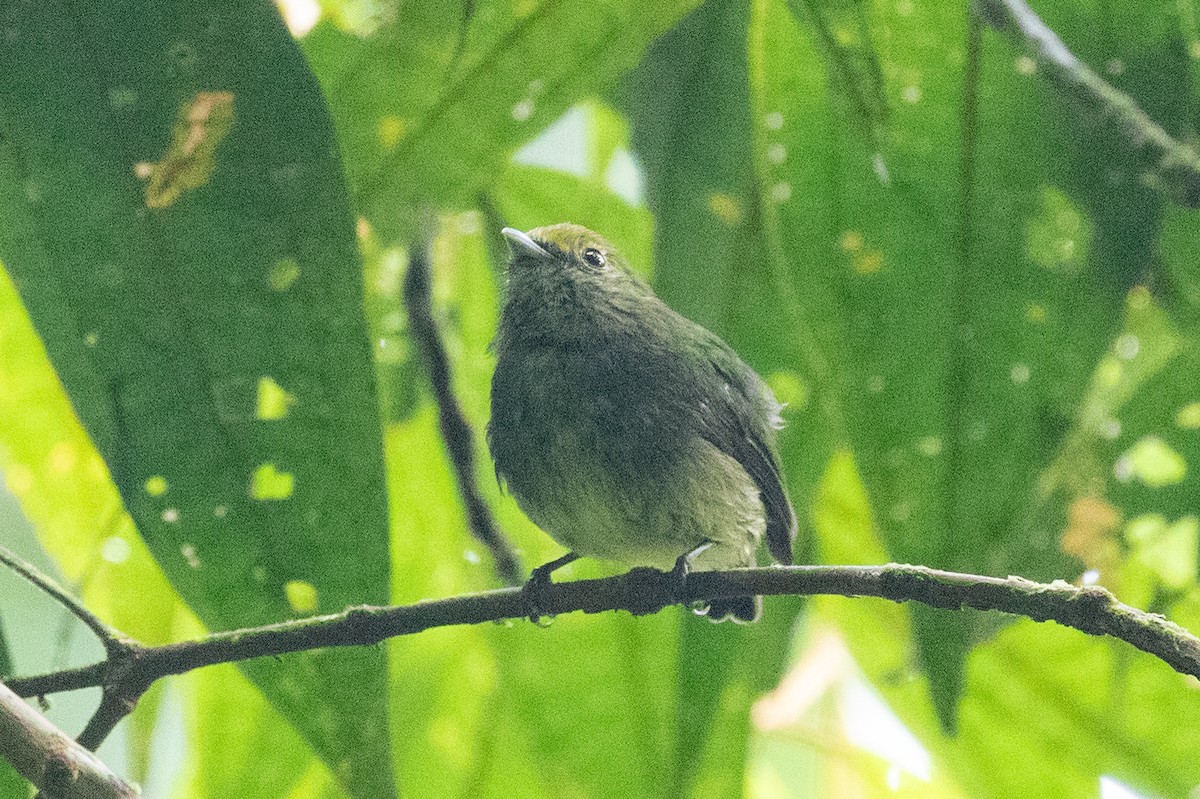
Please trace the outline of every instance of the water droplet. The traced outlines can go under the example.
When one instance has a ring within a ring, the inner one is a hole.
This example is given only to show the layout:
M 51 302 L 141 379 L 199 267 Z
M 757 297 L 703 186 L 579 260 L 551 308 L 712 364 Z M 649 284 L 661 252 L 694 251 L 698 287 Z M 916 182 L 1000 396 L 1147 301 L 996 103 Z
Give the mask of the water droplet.
M 876 250 L 870 249 L 856 253 L 852 260 L 852 268 L 857 274 L 864 275 L 870 275 L 879 272 L 882 267 L 883 261 L 883 254 Z
M 1025 55 L 1021 55 L 1015 59 L 1014 65 L 1017 72 L 1022 75 L 1029 76 L 1035 74 L 1037 67 L 1036 61 L 1032 58 Z
M 469 564 L 478 565 L 481 561 L 479 554 L 473 550 L 468 549 L 464 551 L 464 558 Z
M 213 511 L 213 515 L 218 518 L 226 518 L 228 511 L 227 506 L 221 505 L 217 505 Z
M 877 178 L 882 186 L 890 186 L 890 173 L 882 154 L 880 153 L 875 153 L 872 159 L 873 168 Z
M 918 442 L 917 447 L 920 452 L 928 457 L 935 457 L 941 454 L 943 447 L 943 443 L 941 438 L 936 436 L 930 436 L 922 439 Z
M 163 495 L 167 490 L 169 486 L 166 478 L 160 475 L 156 475 L 149 478 L 145 481 L 144 488 L 147 494 L 157 497 Z
M 780 182 L 772 186 L 770 194 L 771 200 L 776 203 L 783 203 L 790 199 L 792 195 L 792 187 L 790 183 L 786 182 Z
M 198 556 L 194 544 L 186 543 L 179 548 L 182 555 L 190 568 L 196 569 L 201 566 L 201 562 Z
M 764 123 L 767 128 L 771 130 L 779 130 L 782 128 L 784 121 L 783 115 L 778 112 L 772 112 L 765 115 L 764 119 Z
M 1109 75 L 1116 77 L 1122 75 L 1126 68 L 1122 59 L 1116 58 L 1110 58 L 1105 64 L 1105 69 Z
M 178 509 L 174 508 L 167 508 L 162 512 L 161 517 L 164 522 L 169 523 L 175 523 L 179 521 L 180 517 L 180 513 Z
M 549 614 L 542 614 L 537 617 L 535 624 L 539 627 L 544 629 L 551 627 L 554 621 L 554 616 Z
M 302 273 L 296 258 L 286 257 L 278 260 L 272 265 L 269 271 L 267 281 L 268 285 L 273 291 L 280 292 L 285 291 L 293 285 Z
M 708 209 L 723 222 L 730 227 L 737 225 L 741 220 L 743 216 L 741 205 L 737 199 L 728 193 L 718 191 L 710 194 L 707 198 Z
M 95 331 L 91 331 L 85 335 L 84 340 L 85 345 L 89 347 L 95 347 L 99 341 L 99 333 Z
M 778 165 L 783 163 L 787 157 L 787 148 L 782 144 L 776 143 L 769 146 L 767 150 L 767 158 L 770 163 Z
M 911 85 L 905 87 L 902 91 L 902 98 L 906 103 L 915 104 L 921 100 L 923 93 L 920 87 L 916 85 Z
M 126 109 L 135 105 L 138 99 L 138 94 L 135 90 L 128 86 L 118 86 L 110 89 L 108 93 L 109 104 L 116 109 Z
M 511 115 L 514 120 L 519 122 L 523 122 L 529 119 L 533 114 L 535 107 L 534 101 L 530 98 L 524 98 L 515 104 L 511 110 Z
M 866 389 L 872 394 L 878 394 L 883 392 L 886 386 L 886 381 L 884 377 L 879 375 L 875 375 L 868 378 L 866 382 Z
M 1029 382 L 1031 375 L 1031 369 L 1027 364 L 1021 363 L 1017 363 L 1012 366 L 1010 370 L 1010 377 L 1013 383 L 1020 385 Z
M 1088 586 L 1098 584 L 1101 575 L 1099 569 L 1089 569 L 1082 574 L 1081 579 L 1081 584 L 1084 586 Z
M 544 81 L 540 79 L 534 79 L 529 82 L 528 87 L 529 94 L 532 96 L 536 96 L 542 92 L 544 88 Z
M 839 241 L 839 245 L 845 252 L 855 252 L 861 249 L 864 243 L 864 239 L 861 233 L 851 230 L 842 231 Z
M 967 438 L 971 441 L 978 442 L 986 438 L 988 431 L 988 423 L 981 421 L 977 421 L 968 426 L 967 433 Z
M 42 190 L 40 184 L 33 180 L 28 180 L 25 184 L 25 191 L 26 199 L 31 203 L 39 203 L 42 199 Z
M 1099 425 L 1099 432 L 1102 437 L 1108 440 L 1115 440 L 1120 437 L 1122 430 L 1122 426 L 1120 421 L 1114 418 L 1107 418 Z
M 130 557 L 132 549 L 128 541 L 124 538 L 120 536 L 114 535 L 106 538 L 102 543 L 100 549 L 101 558 L 110 563 L 117 564 L 123 563 Z
M 903 523 L 911 518 L 913 508 L 910 502 L 900 502 L 892 506 L 891 513 L 891 518 L 896 522 Z
M 896 5 L 896 11 L 899 16 L 909 16 L 914 12 L 914 5 L 912 0 L 900 0 Z
M 1131 334 L 1124 334 L 1118 338 L 1115 344 L 1115 350 L 1118 357 L 1124 360 L 1131 360 L 1136 357 L 1140 349 L 1140 341 L 1137 335 Z

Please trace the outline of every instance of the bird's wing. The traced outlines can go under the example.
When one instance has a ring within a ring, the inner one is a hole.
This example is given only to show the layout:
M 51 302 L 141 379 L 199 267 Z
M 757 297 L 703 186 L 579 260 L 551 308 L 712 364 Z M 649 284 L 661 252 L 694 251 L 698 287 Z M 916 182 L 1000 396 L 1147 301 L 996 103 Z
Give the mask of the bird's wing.
M 728 403 L 704 422 L 705 438 L 738 462 L 752 478 L 759 490 L 766 514 L 766 537 L 769 551 L 777 562 L 787 565 L 792 564 L 792 546 L 797 530 L 797 519 L 781 477 L 781 470 L 773 441 L 773 421 L 777 416 L 777 405 L 759 378 L 726 346 L 715 349 L 709 363 L 732 392 L 740 394 L 741 403 Z

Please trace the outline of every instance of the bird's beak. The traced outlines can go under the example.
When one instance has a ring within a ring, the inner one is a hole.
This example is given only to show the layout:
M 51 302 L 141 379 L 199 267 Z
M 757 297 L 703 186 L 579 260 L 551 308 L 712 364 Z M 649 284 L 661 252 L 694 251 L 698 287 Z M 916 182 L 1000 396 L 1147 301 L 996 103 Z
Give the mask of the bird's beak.
M 514 256 L 522 254 L 540 258 L 552 258 L 551 254 L 527 234 L 517 229 L 506 227 L 500 232 L 507 240 L 511 252 Z

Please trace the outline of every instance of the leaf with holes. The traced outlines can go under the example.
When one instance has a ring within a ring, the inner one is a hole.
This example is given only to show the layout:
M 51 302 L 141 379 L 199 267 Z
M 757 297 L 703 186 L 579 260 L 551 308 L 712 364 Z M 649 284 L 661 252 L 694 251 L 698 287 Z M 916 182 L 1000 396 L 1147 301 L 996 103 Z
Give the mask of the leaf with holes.
M 362 315 L 361 267 L 333 132 L 317 85 L 270 2 L 232 6 L 216 3 L 129 3 L 87 7 L 55 2 L 9 9 L 1 55 L 0 252 L 77 411 L 106 463 L 139 530 L 171 581 L 210 629 L 233 628 L 387 599 L 390 583 L 381 443 L 372 366 Z M 359 797 L 391 795 L 383 658 L 378 650 L 298 655 L 277 663 L 249 662 L 245 671 Z

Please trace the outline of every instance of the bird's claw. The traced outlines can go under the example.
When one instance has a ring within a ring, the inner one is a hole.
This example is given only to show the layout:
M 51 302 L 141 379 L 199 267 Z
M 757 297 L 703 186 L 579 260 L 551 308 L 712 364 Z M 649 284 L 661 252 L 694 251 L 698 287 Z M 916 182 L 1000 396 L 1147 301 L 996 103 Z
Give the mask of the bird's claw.
M 534 569 L 529 578 L 524 584 L 521 591 L 522 608 L 523 614 L 534 624 L 542 626 L 544 620 L 552 618 L 542 612 L 542 594 L 550 583 L 550 572 L 540 567 Z
M 688 577 L 691 570 L 691 552 L 679 556 L 669 574 L 673 584 L 672 590 L 677 603 L 686 604 L 688 595 L 687 587 Z

